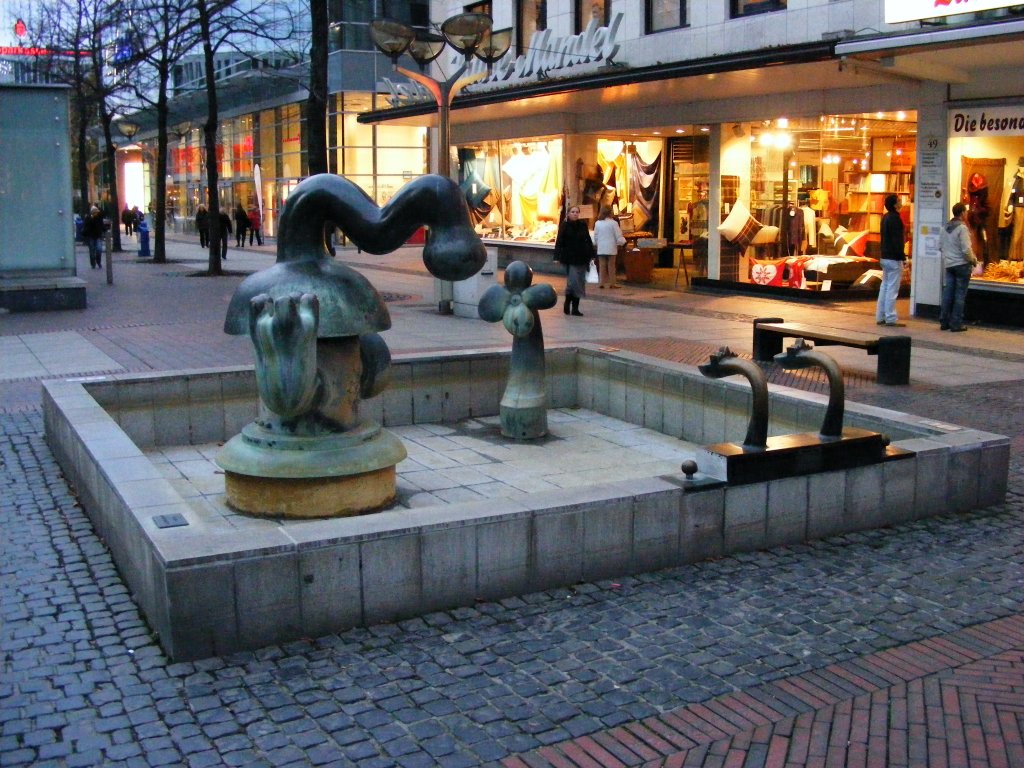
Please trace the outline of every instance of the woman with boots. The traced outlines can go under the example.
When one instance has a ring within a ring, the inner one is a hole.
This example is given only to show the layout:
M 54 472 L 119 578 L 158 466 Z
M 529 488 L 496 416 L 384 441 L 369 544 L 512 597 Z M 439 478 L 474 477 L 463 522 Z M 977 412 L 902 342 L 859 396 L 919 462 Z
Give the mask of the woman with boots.
M 596 252 L 586 221 L 579 218 L 580 208 L 574 205 L 569 210 L 566 218 L 559 227 L 554 250 L 554 259 L 566 266 L 567 274 L 563 310 L 566 315 L 583 316 L 579 309 L 579 302 L 586 292 L 586 275 L 590 262 L 595 258 Z

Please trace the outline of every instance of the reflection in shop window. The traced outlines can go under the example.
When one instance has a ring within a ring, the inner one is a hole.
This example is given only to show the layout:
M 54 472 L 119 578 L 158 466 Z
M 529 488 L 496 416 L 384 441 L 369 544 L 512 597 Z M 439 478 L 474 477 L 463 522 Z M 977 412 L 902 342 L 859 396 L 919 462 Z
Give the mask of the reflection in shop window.
M 730 0 L 730 9 L 732 18 L 747 16 L 768 12 L 786 9 L 787 4 L 786 0 Z
M 608 26 L 610 19 L 611 0 L 575 0 L 574 25 L 576 34 L 583 32 L 591 21 L 595 21 L 598 27 Z
M 547 28 L 546 0 L 519 0 L 517 10 L 517 26 L 516 49 L 517 54 L 521 55 L 529 48 L 534 34 Z
M 685 0 L 646 0 L 645 6 L 646 14 L 646 28 L 647 34 L 681 27 L 686 24 L 685 11 Z

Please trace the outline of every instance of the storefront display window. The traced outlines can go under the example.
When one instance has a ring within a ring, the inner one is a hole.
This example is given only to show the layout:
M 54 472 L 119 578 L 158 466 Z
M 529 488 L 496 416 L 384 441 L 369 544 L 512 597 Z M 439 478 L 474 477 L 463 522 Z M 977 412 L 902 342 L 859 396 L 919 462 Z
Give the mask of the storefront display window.
M 459 162 L 459 182 L 466 195 L 476 229 L 484 238 L 554 243 L 561 211 L 563 141 L 559 138 L 541 138 L 528 140 L 483 142 L 458 148 Z
M 913 233 L 914 205 L 913 173 L 916 165 L 916 116 L 912 113 L 831 115 L 794 119 L 783 118 L 729 126 L 723 130 L 721 167 L 723 207 L 718 231 L 722 238 L 720 279 L 802 290 L 863 290 L 866 296 L 877 289 L 881 275 L 879 262 L 880 228 L 886 194 L 899 194 L 906 232 Z M 912 249 L 908 238 L 906 252 L 912 267 Z M 910 270 L 904 279 L 909 288 Z
M 1019 120 L 1002 120 L 1001 115 L 1007 114 L 1014 118 L 1018 117 L 1019 109 L 994 107 L 983 110 L 955 110 L 950 116 L 949 175 L 951 197 L 968 205 L 968 223 L 974 251 L 980 262 L 971 284 L 979 288 L 989 285 L 996 289 L 1024 285 L 1024 127 Z

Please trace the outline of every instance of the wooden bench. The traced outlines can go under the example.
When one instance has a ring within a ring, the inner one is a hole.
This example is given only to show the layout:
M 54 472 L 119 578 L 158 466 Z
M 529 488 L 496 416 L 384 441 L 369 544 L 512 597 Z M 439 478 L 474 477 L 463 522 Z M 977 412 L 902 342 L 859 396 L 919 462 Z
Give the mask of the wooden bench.
M 877 355 L 877 380 L 879 384 L 894 385 L 905 385 L 909 383 L 911 351 L 911 337 L 904 335 L 885 335 L 861 333 L 794 322 L 785 322 L 783 318 L 758 318 L 753 321 L 753 358 L 759 361 L 771 361 L 775 355 L 783 352 L 783 338 L 802 338 L 819 346 L 839 345 L 863 349 L 870 355 Z

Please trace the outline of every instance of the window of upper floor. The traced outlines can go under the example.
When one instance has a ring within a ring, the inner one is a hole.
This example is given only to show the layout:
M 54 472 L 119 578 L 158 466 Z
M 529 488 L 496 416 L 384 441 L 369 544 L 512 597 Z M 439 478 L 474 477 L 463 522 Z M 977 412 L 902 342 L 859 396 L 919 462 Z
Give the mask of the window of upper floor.
M 516 54 L 521 55 L 529 48 L 534 34 L 547 29 L 547 0 L 518 0 L 517 5 L 516 36 Z
M 592 20 L 596 21 L 599 27 L 608 26 L 610 19 L 612 0 L 574 0 L 574 31 L 577 35 L 584 31 Z
M 369 33 L 369 24 L 374 18 L 387 17 L 414 27 L 427 27 L 430 23 L 430 11 L 429 0 L 329 0 L 328 10 L 330 27 L 329 34 L 329 50 L 360 50 L 371 51 L 376 50 Z
M 730 18 L 737 18 L 768 12 L 780 10 L 785 10 L 787 6 L 787 0 L 730 0 Z
M 645 32 L 649 34 L 686 26 L 686 0 L 645 0 Z
M 492 3 L 490 0 L 486 0 L 482 2 L 478 2 L 467 5 L 464 6 L 464 12 L 481 13 L 486 15 L 493 16 L 492 9 Z

